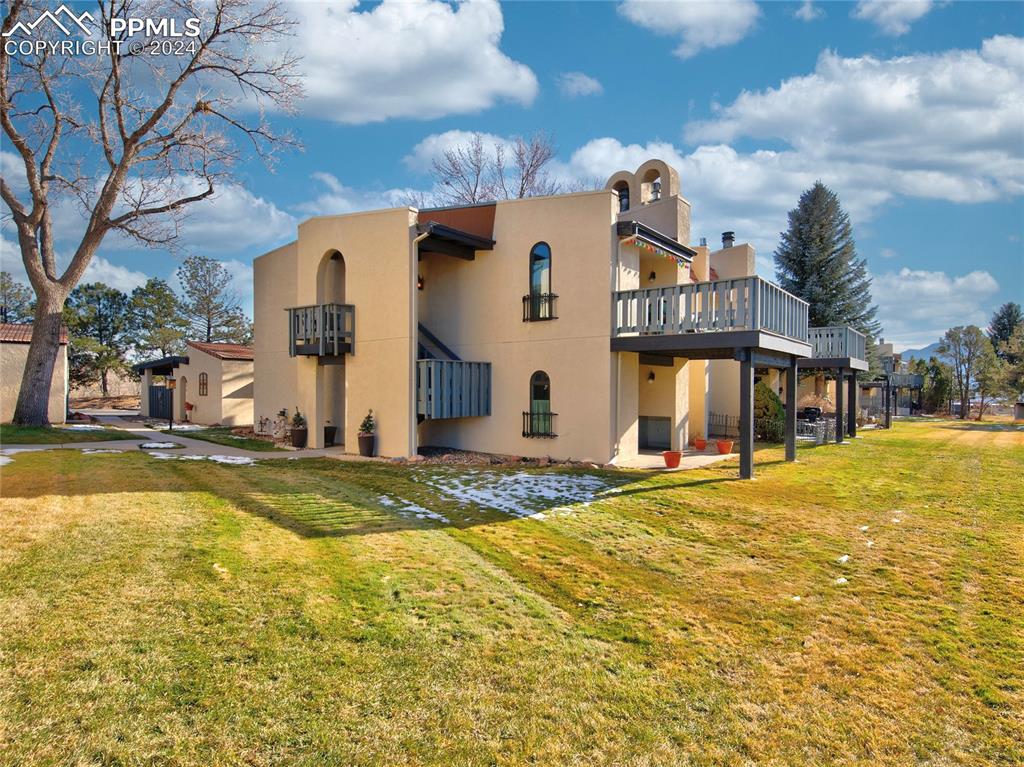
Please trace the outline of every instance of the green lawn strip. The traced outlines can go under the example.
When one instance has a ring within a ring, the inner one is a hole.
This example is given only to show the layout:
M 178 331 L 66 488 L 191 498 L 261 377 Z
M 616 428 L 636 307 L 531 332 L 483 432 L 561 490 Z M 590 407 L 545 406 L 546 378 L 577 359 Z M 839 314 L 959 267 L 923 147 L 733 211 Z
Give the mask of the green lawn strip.
M 138 440 L 142 438 L 129 432 L 104 425 L 103 430 L 97 429 L 81 430 L 57 426 L 39 427 L 27 427 L 10 424 L 1 424 L 0 429 L 0 444 L 61 444 L 83 442 L 121 440 Z
M 264 440 L 234 436 L 230 427 L 210 427 L 196 430 L 184 430 L 162 429 L 161 433 L 170 436 L 183 436 L 226 446 L 255 451 L 272 452 L 284 452 L 284 448 L 279 448 L 271 442 Z
M 801 447 L 799 465 L 781 463 L 781 451 L 760 451 L 756 482 L 731 482 L 736 466 L 673 474 L 614 473 L 623 490 L 543 521 L 523 519 L 443 498 L 425 481 L 460 469 L 275 459 L 244 467 L 65 451 L 20 454 L 4 470 L 0 517 L 0 735 L 0 747 L 14 763 L 166 761 L 181 764 L 633 764 L 1014 763 L 1024 758 L 1016 739 L 1024 703 L 1024 562 L 1021 476 L 1024 448 L 940 440 L 942 424 L 898 422 L 892 432 L 871 432 L 847 446 Z M 448 516 L 451 525 L 400 514 L 399 499 Z

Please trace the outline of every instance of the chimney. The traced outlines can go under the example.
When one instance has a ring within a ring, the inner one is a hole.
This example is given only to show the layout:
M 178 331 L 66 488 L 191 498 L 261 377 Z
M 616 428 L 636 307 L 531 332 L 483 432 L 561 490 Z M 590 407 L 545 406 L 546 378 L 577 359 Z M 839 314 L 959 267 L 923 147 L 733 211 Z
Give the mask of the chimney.
M 722 241 L 723 249 L 725 249 L 733 247 L 735 242 L 735 233 L 732 231 L 727 231 L 722 233 Z

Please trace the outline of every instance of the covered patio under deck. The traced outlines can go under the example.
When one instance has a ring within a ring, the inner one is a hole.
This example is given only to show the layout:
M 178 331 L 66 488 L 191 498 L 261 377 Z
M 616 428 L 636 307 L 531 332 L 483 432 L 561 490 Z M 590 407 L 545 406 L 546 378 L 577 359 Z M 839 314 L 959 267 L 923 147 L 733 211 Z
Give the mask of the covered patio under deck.
M 869 364 L 866 359 L 866 339 L 865 335 L 847 326 L 809 327 L 808 338 L 812 350 L 810 358 L 799 359 L 798 366 L 801 370 L 815 370 L 832 371 L 836 380 L 836 418 L 835 443 L 842 443 L 844 438 L 844 412 L 846 423 L 846 435 L 856 437 L 857 399 L 857 386 L 856 373 L 869 370 Z

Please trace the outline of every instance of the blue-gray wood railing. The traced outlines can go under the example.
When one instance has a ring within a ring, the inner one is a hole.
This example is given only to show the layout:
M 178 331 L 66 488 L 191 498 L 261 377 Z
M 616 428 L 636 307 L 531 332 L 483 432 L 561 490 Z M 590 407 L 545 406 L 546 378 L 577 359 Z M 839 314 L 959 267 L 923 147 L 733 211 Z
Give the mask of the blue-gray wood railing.
M 354 305 L 329 303 L 288 308 L 289 326 L 289 355 L 339 356 L 347 353 L 354 355 L 355 316 Z
M 808 304 L 775 284 L 756 276 L 710 281 L 648 289 L 619 291 L 613 295 L 614 335 L 635 334 L 669 334 L 745 330 L 761 330 L 805 342 L 808 336 Z
M 825 327 L 811 327 L 808 331 L 808 342 L 812 345 L 812 358 L 851 358 L 861 360 L 866 360 L 866 335 L 848 326 L 827 326 Z
M 417 363 L 417 413 L 425 419 L 441 419 L 486 416 L 491 415 L 491 363 L 453 360 L 419 359 Z

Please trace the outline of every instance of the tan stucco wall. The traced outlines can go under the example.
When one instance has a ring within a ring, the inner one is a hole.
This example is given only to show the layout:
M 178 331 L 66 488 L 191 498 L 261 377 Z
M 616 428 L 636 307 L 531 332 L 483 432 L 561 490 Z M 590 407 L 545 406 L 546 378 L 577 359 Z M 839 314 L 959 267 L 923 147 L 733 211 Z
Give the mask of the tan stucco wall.
M 279 411 L 285 409 L 292 415 L 297 404 L 299 359 L 288 357 L 288 327 L 285 307 L 297 305 L 296 291 L 297 277 L 297 243 L 293 242 L 254 259 L 254 424 L 262 418 L 275 419 Z
M 187 351 L 190 363 L 176 367 L 174 374 L 177 382 L 173 395 L 173 412 L 176 420 L 186 420 L 185 402 L 193 403 L 194 408 L 188 415 L 189 422 L 205 425 L 243 426 L 253 424 L 253 362 L 222 360 L 190 346 Z M 200 395 L 199 383 L 200 375 L 205 372 L 208 377 L 207 395 Z
M 13 417 L 30 344 L 21 343 L 0 343 L 0 422 L 9 423 Z M 51 423 L 64 423 L 66 416 L 66 404 L 68 389 L 67 345 L 60 345 L 54 369 L 48 405 L 48 418 Z
M 613 356 L 610 351 L 610 277 L 614 238 L 613 196 L 605 191 L 497 203 L 494 228 L 495 248 L 470 262 L 429 253 L 419 264 L 425 290 L 418 291 L 420 322 L 464 360 L 492 362 L 492 413 L 490 417 L 424 422 L 419 429 L 420 443 L 527 456 L 548 456 L 606 461 L 611 458 Z M 522 299 L 529 291 L 529 255 L 534 244 L 544 241 L 552 250 L 552 291 L 558 295 L 556 320 L 540 322 L 522 322 Z M 551 409 L 556 415 L 556 439 L 522 438 L 522 412 L 529 410 L 529 383 L 533 372 L 543 369 L 551 380 Z

